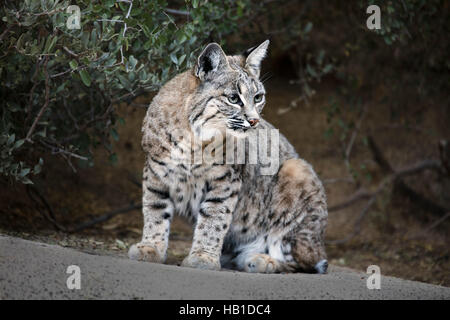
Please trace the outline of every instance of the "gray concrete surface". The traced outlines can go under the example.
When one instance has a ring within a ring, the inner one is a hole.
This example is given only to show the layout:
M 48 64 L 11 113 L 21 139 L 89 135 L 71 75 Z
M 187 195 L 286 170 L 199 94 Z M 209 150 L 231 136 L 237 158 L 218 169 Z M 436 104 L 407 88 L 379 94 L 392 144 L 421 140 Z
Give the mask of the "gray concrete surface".
M 281 274 L 273 275 L 251 274 L 227 271 L 205 271 L 174 266 L 132 261 L 127 259 L 89 254 L 57 246 L 4 236 L 0 236 L 0 299 L 409 299 L 450 299 L 450 288 L 399 279 L 391 277 L 381 277 L 381 290 L 369 290 L 366 286 L 367 274 L 332 266 L 329 273 L 325 275 L 297 274 Z M 65 272 L 70 265 L 78 265 L 81 270 L 81 290 L 68 290 L 66 283 L 67 279 L 70 275 Z

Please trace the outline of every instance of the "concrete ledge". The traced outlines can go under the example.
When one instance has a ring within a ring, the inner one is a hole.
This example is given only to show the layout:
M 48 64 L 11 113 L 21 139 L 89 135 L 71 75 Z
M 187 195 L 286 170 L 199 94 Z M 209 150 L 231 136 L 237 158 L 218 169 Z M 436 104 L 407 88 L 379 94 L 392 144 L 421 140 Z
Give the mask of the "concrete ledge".
M 381 276 L 381 290 L 369 290 L 366 286 L 367 274 L 331 265 L 327 275 L 296 274 L 279 274 L 273 275 L 251 274 L 227 271 L 205 271 L 174 266 L 139 262 L 113 257 L 92 255 L 71 249 L 0 235 L 0 299 L 223 299 L 227 300 L 234 299 L 450 299 L 450 288 L 394 278 Z M 66 282 L 69 275 L 66 271 L 69 265 L 78 265 L 81 270 L 81 290 L 68 290 Z

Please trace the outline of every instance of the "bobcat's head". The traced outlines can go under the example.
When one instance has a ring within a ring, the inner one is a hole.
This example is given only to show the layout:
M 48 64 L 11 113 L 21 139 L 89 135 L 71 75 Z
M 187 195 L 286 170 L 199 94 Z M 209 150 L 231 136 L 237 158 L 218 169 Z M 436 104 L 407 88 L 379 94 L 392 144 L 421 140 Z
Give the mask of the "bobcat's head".
M 215 130 L 225 131 L 226 129 L 237 134 L 243 133 L 258 126 L 260 119 L 260 114 L 265 104 L 265 88 L 259 79 L 261 62 L 266 54 L 269 43 L 267 39 L 260 46 L 249 49 L 241 56 L 226 56 L 221 47 L 216 43 L 209 43 L 199 56 L 194 72 L 200 83 L 195 94 L 189 120 L 196 132 L 204 135 Z

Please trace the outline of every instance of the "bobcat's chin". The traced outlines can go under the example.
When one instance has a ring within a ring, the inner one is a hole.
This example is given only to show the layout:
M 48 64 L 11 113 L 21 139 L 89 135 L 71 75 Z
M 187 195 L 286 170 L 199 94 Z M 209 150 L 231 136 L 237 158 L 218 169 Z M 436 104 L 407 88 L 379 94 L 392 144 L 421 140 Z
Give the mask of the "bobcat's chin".
M 227 135 L 238 139 L 242 139 L 246 138 L 253 129 L 254 128 L 228 128 L 227 131 Z

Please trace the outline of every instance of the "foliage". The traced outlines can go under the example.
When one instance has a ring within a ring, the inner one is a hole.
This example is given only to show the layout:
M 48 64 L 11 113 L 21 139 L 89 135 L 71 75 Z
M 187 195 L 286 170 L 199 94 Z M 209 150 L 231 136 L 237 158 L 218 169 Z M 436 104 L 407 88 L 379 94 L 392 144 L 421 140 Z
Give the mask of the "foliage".
M 307 0 L 302 2 L 288 0 L 272 1 L 231 0 L 221 1 L 192 0 L 167 2 L 163 0 L 117 0 L 95 1 L 82 0 L 75 2 L 81 8 L 81 29 L 68 29 L 66 24 L 72 13 L 66 11 L 70 1 L 48 0 L 7 1 L 0 9 L 1 16 L 0 55 L 1 107 L 0 116 L 1 174 L 26 183 L 32 182 L 30 176 L 41 171 L 33 169 L 45 153 L 57 154 L 69 161 L 76 159 L 79 165 L 93 165 L 92 150 L 101 145 L 111 152 L 111 162 L 116 159 L 109 139 L 119 139 L 114 126 L 125 120 L 116 116 L 115 108 L 118 103 L 131 101 L 143 93 L 156 90 L 166 81 L 177 73 L 191 67 L 200 50 L 207 41 L 222 42 L 236 30 L 240 33 L 231 40 L 241 40 L 242 50 L 267 38 L 272 39 L 271 54 L 286 57 L 295 73 L 294 83 L 299 86 L 299 98 L 293 101 L 293 106 L 306 102 L 315 94 L 314 85 L 326 76 L 333 75 L 340 81 L 339 91 L 345 96 L 364 95 L 364 89 L 373 88 L 376 83 L 389 81 L 389 86 L 394 89 L 409 85 L 417 87 L 421 94 L 448 91 L 450 67 L 448 40 L 443 39 L 449 32 L 449 4 L 442 0 L 378 1 L 370 0 L 344 1 Z M 381 7 L 382 30 L 368 30 L 365 25 L 367 17 L 365 7 L 375 3 Z M 356 111 L 355 116 L 345 119 L 329 120 L 344 129 L 340 138 L 345 139 L 359 113 L 358 106 L 341 111 L 346 114 Z
M 31 174 L 39 174 L 42 163 L 41 154 L 50 152 L 62 156 L 70 163 L 71 159 L 78 159 L 83 165 L 93 165 L 92 149 L 102 145 L 111 152 L 111 160 L 115 159 L 109 138 L 118 139 L 115 124 L 125 121 L 116 117 L 115 106 L 121 102 L 129 102 L 138 95 L 156 90 L 173 75 L 190 67 L 199 51 L 208 40 L 223 41 L 223 37 L 236 29 L 236 21 L 244 15 L 246 1 L 188 1 L 138 0 L 130 1 L 118 0 L 96 1 L 84 0 L 76 2 L 80 9 L 80 29 L 68 29 L 67 22 L 74 12 L 66 9 L 74 2 L 54 0 L 6 1 L 0 9 L 1 22 L 0 51 L 1 110 L 0 115 L 0 143 L 1 147 L 0 174 L 25 183 L 32 183 Z

